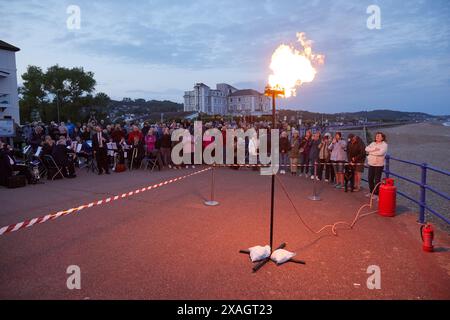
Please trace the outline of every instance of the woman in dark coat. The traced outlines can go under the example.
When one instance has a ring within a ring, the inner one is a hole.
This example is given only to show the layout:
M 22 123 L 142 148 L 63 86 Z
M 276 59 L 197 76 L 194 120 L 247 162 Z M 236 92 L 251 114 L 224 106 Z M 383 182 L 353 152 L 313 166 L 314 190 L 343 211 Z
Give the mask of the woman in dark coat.
M 359 191 L 361 183 L 361 178 L 364 171 L 364 164 L 366 156 L 365 150 L 366 146 L 360 137 L 356 136 L 351 136 L 349 143 L 347 147 L 348 159 L 349 162 L 355 164 L 355 187 L 354 191 Z
M 279 143 L 280 163 L 281 168 L 280 171 L 281 174 L 285 174 L 286 167 L 289 166 L 289 152 L 291 148 L 291 146 L 286 131 L 283 131 L 280 138 Z

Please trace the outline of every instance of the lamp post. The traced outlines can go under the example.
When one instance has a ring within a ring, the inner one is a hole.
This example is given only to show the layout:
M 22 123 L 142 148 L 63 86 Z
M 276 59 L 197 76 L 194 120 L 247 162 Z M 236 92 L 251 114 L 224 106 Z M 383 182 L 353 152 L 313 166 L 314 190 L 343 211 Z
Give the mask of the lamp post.
M 60 89 L 57 89 L 56 92 L 56 98 L 57 102 L 56 100 L 57 108 L 57 119 L 59 125 L 60 122 L 60 114 L 59 95 Z

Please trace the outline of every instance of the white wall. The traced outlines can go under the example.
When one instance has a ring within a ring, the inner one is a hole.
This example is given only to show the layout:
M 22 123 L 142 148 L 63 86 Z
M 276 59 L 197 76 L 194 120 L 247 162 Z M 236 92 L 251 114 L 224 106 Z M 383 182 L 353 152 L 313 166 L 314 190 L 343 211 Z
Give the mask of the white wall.
M 6 78 L 0 77 L 0 94 L 9 94 L 6 100 L 10 101 L 7 107 L 3 113 L 0 108 L 0 118 L 4 118 L 5 116 L 9 116 L 13 118 L 16 123 L 20 124 L 20 119 L 18 99 L 17 74 L 16 64 L 15 57 L 15 52 L 0 49 L 0 70 L 10 73 Z M 0 98 L 0 102 L 4 100 L 3 98 Z M 2 103 L 0 106 L 4 106 Z

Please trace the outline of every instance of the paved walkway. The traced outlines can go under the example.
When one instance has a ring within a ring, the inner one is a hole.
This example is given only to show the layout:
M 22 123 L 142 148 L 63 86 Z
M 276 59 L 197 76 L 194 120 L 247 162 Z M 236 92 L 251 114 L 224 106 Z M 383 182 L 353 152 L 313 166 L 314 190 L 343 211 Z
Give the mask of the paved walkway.
M 450 242 L 448 234 L 437 232 L 436 239 L 437 253 L 423 253 L 415 214 L 403 213 L 394 218 L 384 218 L 375 214 L 362 218 L 353 230 L 338 229 L 338 237 L 326 232 L 319 236 L 308 232 L 298 219 L 279 185 L 276 192 L 275 243 L 288 242 L 287 249 L 297 252 L 298 258 L 306 261 L 307 265 L 287 264 L 279 267 L 269 264 L 253 275 L 247 256 L 238 253 L 239 249 L 269 242 L 270 178 L 248 169 L 234 170 L 223 168 L 216 170 L 216 198 L 221 204 L 217 207 L 205 207 L 203 203 L 210 193 L 210 171 L 189 178 L 163 187 L 105 205 L 89 209 L 36 226 L 0 237 L 0 299 L 268 299 L 450 299 Z M 79 177 L 73 180 L 61 180 L 14 190 L 0 188 L 0 227 L 6 225 L 86 203 L 195 171 L 182 169 L 151 173 L 138 171 L 100 176 L 79 172 Z M 306 221 L 316 229 L 326 224 L 341 220 L 351 221 L 359 207 L 368 200 L 361 193 L 351 194 L 333 189 L 330 185 L 319 183 L 322 201 L 314 202 L 307 199 L 312 190 L 312 181 L 287 175 L 281 177 Z M 66 269 L 70 264 L 81 267 L 81 290 L 68 290 Z M 378 265 L 381 269 L 381 290 L 369 290 L 366 285 L 369 265 Z

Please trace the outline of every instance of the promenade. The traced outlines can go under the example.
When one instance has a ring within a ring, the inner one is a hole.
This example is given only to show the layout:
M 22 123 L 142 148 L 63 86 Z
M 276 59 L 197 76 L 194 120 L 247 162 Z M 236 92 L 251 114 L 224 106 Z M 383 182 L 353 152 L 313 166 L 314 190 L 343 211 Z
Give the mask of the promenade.
M 338 229 L 338 236 L 333 236 L 328 230 L 318 235 L 310 233 L 302 224 L 279 185 L 276 189 L 274 243 L 287 242 L 287 249 L 297 253 L 297 258 L 306 261 L 306 266 L 290 263 L 280 266 L 270 263 L 254 274 L 248 256 L 237 253 L 241 249 L 269 243 L 270 178 L 250 169 L 235 170 L 221 168 L 216 170 L 216 199 L 221 205 L 207 208 L 203 203 L 210 195 L 211 170 L 167 185 L 75 213 L 18 231 L 0 236 L 0 299 L 450 299 L 450 237 L 437 229 L 435 242 L 437 253 L 422 252 L 416 214 L 401 207 L 396 218 L 385 218 L 375 214 L 363 217 L 351 231 L 343 226 Z M 99 176 L 78 169 L 78 178 L 61 180 L 14 190 L 0 188 L 0 227 L 85 204 L 190 173 L 202 168 L 156 171 L 135 171 Z M 327 224 L 342 220 L 351 222 L 360 206 L 368 202 L 363 193 L 346 193 L 320 181 L 317 185 L 322 201 L 314 202 L 307 199 L 312 192 L 312 181 L 286 175 L 280 176 L 304 219 L 316 230 Z M 371 290 L 366 287 L 367 267 L 377 265 L 381 270 L 381 290 Z M 68 290 L 66 268 L 75 264 L 81 269 L 81 290 Z

